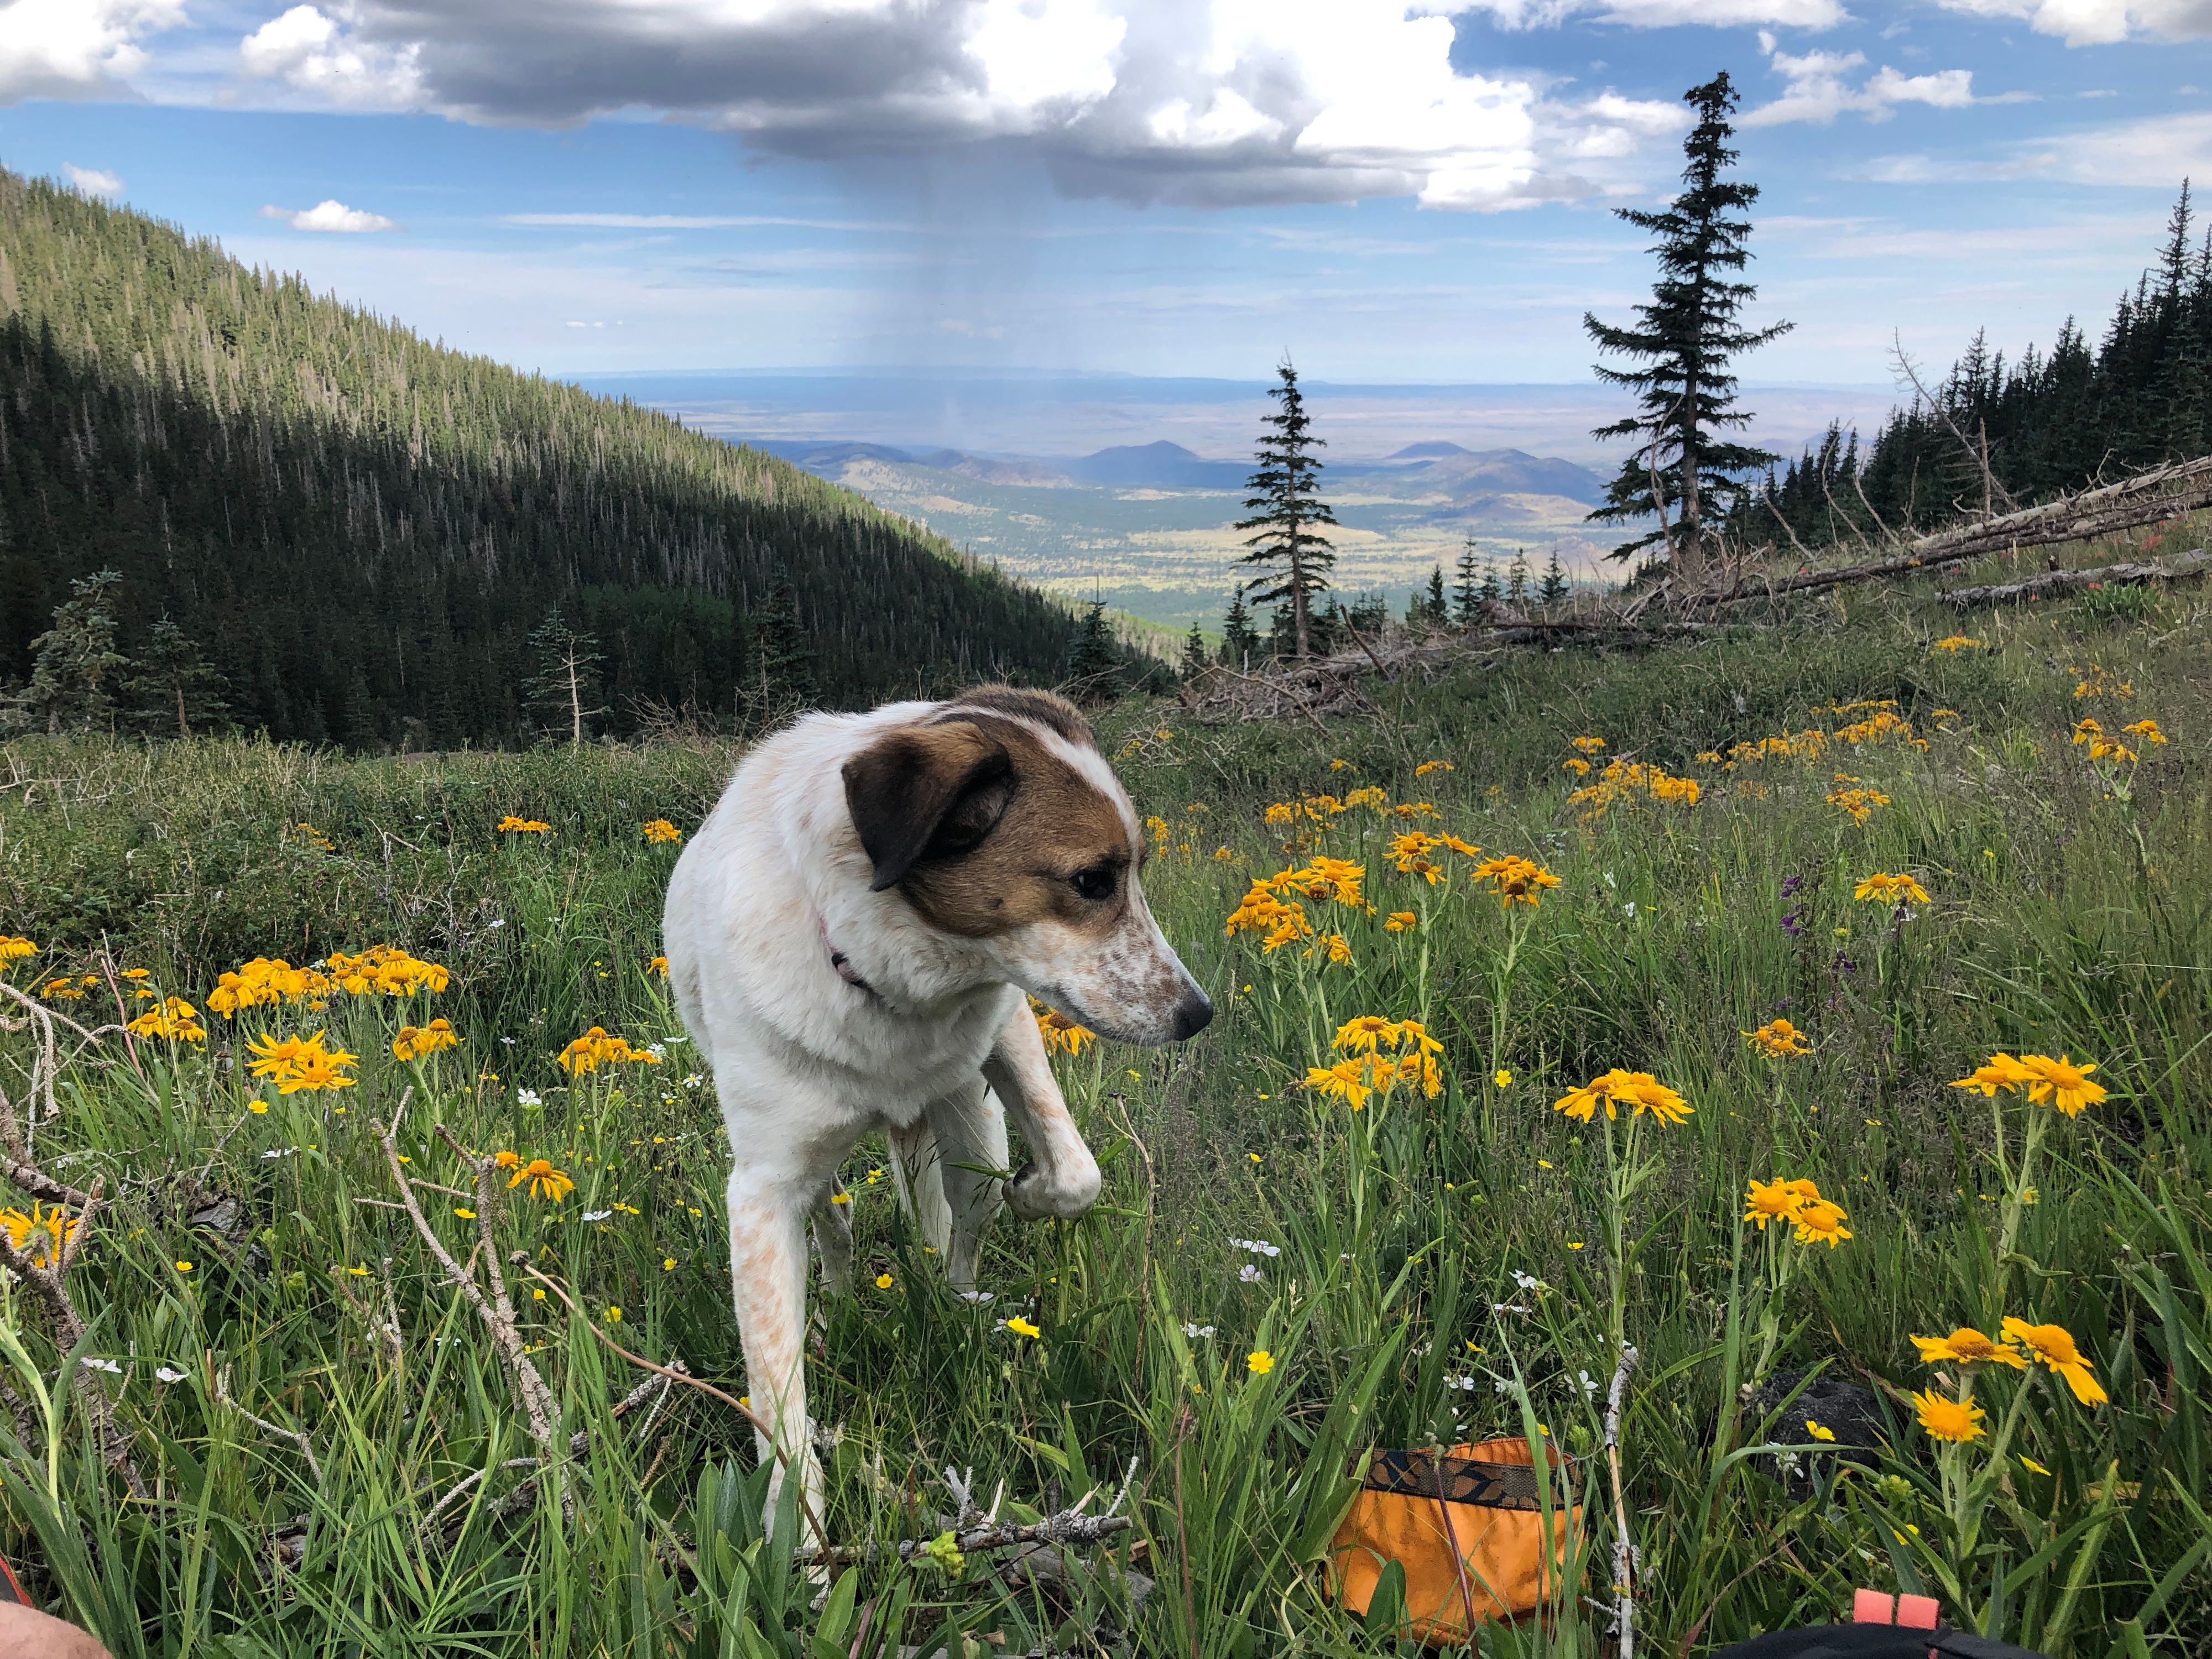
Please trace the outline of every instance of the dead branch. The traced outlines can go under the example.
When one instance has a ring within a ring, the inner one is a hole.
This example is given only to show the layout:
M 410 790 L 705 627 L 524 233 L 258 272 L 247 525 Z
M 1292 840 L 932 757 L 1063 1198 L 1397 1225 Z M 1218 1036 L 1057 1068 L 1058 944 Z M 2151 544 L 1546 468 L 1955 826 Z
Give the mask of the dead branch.
M 2203 576 L 2212 568 L 2212 555 L 2197 549 L 2168 560 L 2148 562 L 2122 562 L 2086 569 L 2049 571 L 2016 583 L 1962 588 L 1948 591 L 1942 595 L 1947 602 L 1961 610 L 1981 605 L 2006 603 L 2098 586 L 2124 586 L 2187 580 Z
M 1887 560 L 1746 583 L 1692 601 L 1704 605 L 1725 605 L 1790 593 L 1816 592 L 1869 580 L 1918 574 L 1995 553 L 2100 538 L 2212 507 L 2212 455 L 2158 467 L 2134 477 L 2045 504 L 1918 538 Z
M 1984 517 L 1987 518 L 1993 509 L 1992 495 L 2002 496 L 2008 511 L 2018 509 L 2015 500 L 1996 478 L 1990 463 L 1984 424 L 1979 447 L 1958 428 L 1943 403 L 1929 393 L 1920 380 L 1915 367 L 1901 345 L 1901 333 L 1893 333 L 1893 360 L 1916 391 L 1980 471 L 1984 486 Z
M 977 1509 L 964 1483 L 948 1468 L 945 1477 L 961 1511 L 957 1517 L 937 1516 L 941 1522 L 949 1520 L 954 1548 L 963 1554 L 1039 1547 L 1090 1546 L 1133 1528 L 1133 1519 L 1118 1512 L 1127 1498 L 1137 1466 L 1133 1457 L 1118 1492 L 1105 1510 L 1095 1516 L 1083 1513 L 1097 1493 L 1094 1487 L 1070 1507 L 1033 1523 L 997 1523 L 998 1498 L 988 1514 Z M 892 1551 L 878 1542 L 862 1546 L 828 1549 L 820 1559 L 839 1563 L 872 1561 L 887 1557 Z M 900 1560 L 912 1560 L 932 1548 L 931 1540 L 911 1539 L 898 1541 L 895 1553 Z
M 270 1436 L 290 1441 L 298 1447 L 318 1487 L 323 1486 L 324 1475 L 314 1453 L 310 1437 L 306 1431 L 287 1428 L 263 1419 L 248 1411 L 229 1394 L 229 1370 L 227 1364 L 216 1378 L 215 1397 L 218 1403 L 228 1405 L 246 1422 Z
M 456 1261 L 426 1218 L 416 1200 L 397 1149 L 396 1130 L 413 1093 L 411 1086 L 404 1093 L 390 1127 L 371 1124 L 385 1152 L 395 1186 L 419 1237 L 446 1271 L 448 1282 L 459 1291 L 481 1318 L 507 1364 L 510 1382 L 542 1457 L 554 1456 L 553 1425 L 557 1416 L 557 1401 L 530 1358 L 515 1323 L 513 1307 L 496 1266 L 496 1253 L 484 1249 L 486 1213 L 495 1212 L 498 1199 L 489 1178 L 494 1165 L 492 1158 L 470 1159 L 441 1124 L 436 1129 L 466 1162 L 477 1165 L 480 1195 L 478 1245 L 466 1270 Z M 495 1296 L 488 1297 L 475 1277 L 476 1256 L 489 1255 Z

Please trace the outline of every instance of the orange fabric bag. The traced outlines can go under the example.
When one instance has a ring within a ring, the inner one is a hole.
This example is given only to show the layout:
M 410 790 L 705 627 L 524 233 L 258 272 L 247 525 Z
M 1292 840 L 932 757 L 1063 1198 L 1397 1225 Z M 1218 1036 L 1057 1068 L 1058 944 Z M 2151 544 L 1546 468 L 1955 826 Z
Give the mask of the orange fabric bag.
M 1539 1503 L 1533 1455 L 1525 1437 L 1458 1444 L 1441 1458 L 1417 1449 L 1376 1452 L 1367 1477 L 1331 1545 L 1331 1563 L 1338 1595 L 1349 1610 L 1364 1616 L 1387 1562 L 1396 1560 L 1404 1571 L 1408 1633 L 1432 1646 L 1466 1641 L 1470 1605 L 1476 1623 L 1516 1618 L 1534 1611 L 1555 1591 L 1582 1510 L 1568 1506 L 1577 1472 L 1574 1461 L 1552 1448 L 1550 1549 L 1545 1547 L 1546 1519 Z

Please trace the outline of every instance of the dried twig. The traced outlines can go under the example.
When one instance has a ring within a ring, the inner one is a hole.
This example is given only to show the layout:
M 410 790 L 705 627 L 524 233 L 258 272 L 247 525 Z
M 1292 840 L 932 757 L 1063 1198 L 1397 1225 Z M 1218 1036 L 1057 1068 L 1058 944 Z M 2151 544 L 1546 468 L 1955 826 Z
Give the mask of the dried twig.
M 1629 1528 L 1620 1470 L 1620 1425 L 1629 1378 L 1641 1357 L 1633 1345 L 1622 1346 L 1608 1394 L 1604 1442 L 1609 1465 L 1615 1527 L 1613 1556 L 1615 1600 L 1613 1609 L 1619 1659 L 1634 1659 L 1634 1576 L 1637 1557 Z
M 502 1277 L 499 1274 L 496 1251 L 486 1249 L 491 1217 L 498 1212 L 499 1195 L 489 1177 L 495 1166 L 492 1158 L 471 1159 L 441 1124 L 435 1130 L 477 1174 L 479 1243 L 466 1270 L 457 1261 L 422 1214 L 395 1143 L 398 1126 L 414 1093 L 411 1085 L 403 1096 L 390 1127 L 371 1124 L 386 1153 L 394 1184 L 419 1237 L 444 1268 L 448 1280 L 477 1312 L 506 1363 L 512 1386 L 543 1458 L 554 1457 L 553 1425 L 557 1417 L 557 1401 L 527 1353 Z M 474 1275 L 477 1257 L 488 1256 L 493 1294 L 488 1297 Z
M 216 1402 L 228 1405 L 248 1423 L 269 1435 L 290 1441 L 297 1446 L 307 1463 L 311 1475 L 319 1488 L 324 1483 L 324 1474 L 314 1454 L 310 1437 L 304 1431 L 289 1429 L 257 1416 L 232 1397 L 229 1392 L 229 1370 L 227 1365 L 217 1374 L 214 1393 Z

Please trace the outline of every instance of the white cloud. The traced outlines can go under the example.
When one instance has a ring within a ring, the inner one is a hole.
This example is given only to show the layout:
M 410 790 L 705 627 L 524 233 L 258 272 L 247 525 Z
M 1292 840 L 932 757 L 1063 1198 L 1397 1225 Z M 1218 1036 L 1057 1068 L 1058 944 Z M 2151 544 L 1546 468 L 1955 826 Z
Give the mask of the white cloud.
M 2212 34 L 2212 0 L 1940 0 L 1946 9 L 1985 17 L 2011 18 L 2027 21 L 2035 32 L 2061 37 L 2070 46 L 2112 43 L 2143 34 L 2173 39 L 2198 39 Z
M 62 98 L 110 94 L 147 62 L 139 39 L 185 22 L 184 0 L 14 0 L 0 5 L 0 103 L 30 98 Z
M 1042 156 L 1073 193 L 1218 204 L 1413 195 L 1430 207 L 1488 210 L 1647 187 L 1638 166 L 1644 151 L 1685 125 L 1680 109 L 1612 96 L 1554 97 L 1533 76 L 1454 68 L 1454 25 L 1431 0 L 628 0 L 622 5 L 544 4 L 526 0 L 325 0 L 293 6 L 240 42 L 240 67 L 294 103 L 422 109 L 483 124 L 564 125 L 611 113 L 653 112 L 741 134 L 757 149 L 787 154 L 908 156 L 937 146 L 1021 141 Z M 1767 20 L 1817 27 L 1844 16 L 1838 0 L 1602 0 L 1623 21 Z
M 1872 181 L 1908 184 L 2002 181 L 2042 178 L 2087 185 L 2178 191 L 2183 179 L 2212 177 L 2212 112 L 2163 115 L 2038 138 L 2011 146 L 1990 159 L 1938 157 L 1922 153 L 1874 158 L 1855 175 Z
M 1513 28 L 1556 27 L 1576 16 L 1594 16 L 1597 21 L 1640 27 L 1693 26 L 1727 27 L 1766 25 L 1823 31 L 1850 18 L 1840 0 L 1474 0 L 1475 6 L 1492 13 L 1504 27 Z
M 418 104 L 423 93 L 415 61 L 420 50 L 412 41 L 392 45 L 362 40 L 341 25 L 351 16 L 350 8 L 335 7 L 336 19 L 311 4 L 299 3 L 241 40 L 240 52 L 244 73 L 255 79 L 280 81 L 320 100 L 351 108 L 404 108 Z
M 374 213 L 351 208 L 331 198 L 309 209 L 295 211 L 267 204 L 259 210 L 259 216 L 280 220 L 298 231 L 328 234 L 368 234 L 398 229 L 396 222 Z
M 1899 103 L 1915 102 L 1946 108 L 1966 107 L 1975 103 L 1970 70 L 1948 70 L 1909 76 L 1887 65 L 1853 86 L 1850 77 L 1867 63 L 1863 52 L 1836 53 L 1816 51 L 1796 56 L 1778 50 L 1771 34 L 1761 34 L 1761 46 L 1770 53 L 1771 67 L 1786 78 L 1785 90 L 1776 100 L 1752 110 L 1741 118 L 1743 127 L 1757 127 L 1803 121 L 1826 125 L 1844 112 L 1856 112 L 1875 123 L 1887 119 Z
M 89 196 L 119 197 L 123 192 L 123 180 L 112 171 L 82 167 L 65 162 L 63 170 L 73 188 Z

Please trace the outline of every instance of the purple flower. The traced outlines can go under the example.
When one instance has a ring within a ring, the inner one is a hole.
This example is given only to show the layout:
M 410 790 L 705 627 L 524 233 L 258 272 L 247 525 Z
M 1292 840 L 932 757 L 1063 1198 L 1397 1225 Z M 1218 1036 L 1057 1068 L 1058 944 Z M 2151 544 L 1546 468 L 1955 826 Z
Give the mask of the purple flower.
M 1804 925 L 1808 912 L 1807 907 L 1802 906 L 1785 914 L 1781 919 L 1781 926 L 1788 935 L 1794 939 L 1802 937 L 1806 930 Z
M 1786 898 L 1794 896 L 1802 884 L 1804 878 L 1798 874 L 1792 874 L 1784 879 L 1780 889 L 1780 896 Z

